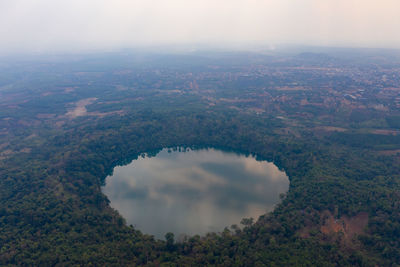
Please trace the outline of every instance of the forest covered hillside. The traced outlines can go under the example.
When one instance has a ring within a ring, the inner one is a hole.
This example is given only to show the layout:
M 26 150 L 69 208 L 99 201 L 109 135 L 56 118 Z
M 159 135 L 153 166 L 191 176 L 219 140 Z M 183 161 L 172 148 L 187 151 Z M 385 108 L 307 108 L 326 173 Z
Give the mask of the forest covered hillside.
M 238 52 L 144 53 L 133 52 L 64 56 L 2 57 L 0 63 L 0 266 L 56 266 L 75 265 L 136 266 L 400 266 L 400 56 L 396 50 L 322 49 L 317 52 L 298 53 L 293 51 L 256 53 Z M 274 163 L 289 176 L 289 189 L 274 210 L 258 218 L 246 218 L 220 232 L 190 236 L 180 241 L 168 232 L 165 240 L 159 240 L 131 225 L 112 207 L 100 188 L 114 167 L 126 164 L 146 153 L 151 155 L 168 147 L 213 148 L 253 155 Z

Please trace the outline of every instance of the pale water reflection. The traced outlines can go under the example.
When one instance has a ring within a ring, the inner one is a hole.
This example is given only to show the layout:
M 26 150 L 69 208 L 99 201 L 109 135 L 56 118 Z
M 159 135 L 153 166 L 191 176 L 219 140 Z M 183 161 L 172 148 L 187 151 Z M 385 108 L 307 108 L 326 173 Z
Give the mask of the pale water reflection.
M 192 235 L 197 234 L 204 234 L 211 231 L 218 232 L 233 224 L 239 224 L 242 218 L 249 217 L 256 219 L 261 215 L 272 210 L 275 204 L 279 202 L 279 195 L 286 192 L 289 186 L 289 182 L 286 174 L 278 169 L 274 164 L 264 161 L 256 161 L 254 157 L 225 152 L 213 149 L 190 150 L 185 152 L 172 151 L 164 149 L 154 157 L 140 158 L 125 166 L 116 167 L 112 176 L 106 177 L 106 184 L 102 189 L 111 202 L 111 206 L 120 212 L 129 224 L 135 225 L 142 232 L 154 235 L 158 238 L 162 238 L 166 232 L 172 232 L 177 236 L 184 234 Z

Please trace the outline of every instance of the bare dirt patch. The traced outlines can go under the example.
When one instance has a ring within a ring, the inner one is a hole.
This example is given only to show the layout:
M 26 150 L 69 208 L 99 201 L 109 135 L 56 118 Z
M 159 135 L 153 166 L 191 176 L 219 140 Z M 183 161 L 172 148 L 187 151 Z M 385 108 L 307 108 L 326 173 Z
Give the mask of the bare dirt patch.
M 67 117 L 71 119 L 73 119 L 82 116 L 93 116 L 102 118 L 106 116 L 113 115 L 117 114 L 121 116 L 124 114 L 124 110 L 119 110 L 107 112 L 97 112 L 99 111 L 88 112 L 86 106 L 92 104 L 93 102 L 97 100 L 97 98 L 88 98 L 79 101 L 75 103 L 75 107 L 74 108 L 69 110 L 65 115 Z M 56 125 L 58 126 L 62 126 L 64 122 L 57 122 Z
M 310 223 L 306 223 L 304 227 L 298 231 L 298 235 L 303 238 L 308 238 L 314 234 L 319 233 L 324 235 L 323 240 L 328 240 L 332 241 L 334 240 L 339 241 L 341 245 L 347 248 L 355 249 L 359 247 L 360 243 L 356 237 L 364 233 L 369 221 L 368 213 L 364 212 L 361 212 L 354 216 L 350 217 L 346 216 L 342 216 L 341 218 L 336 218 L 331 211 L 326 210 L 320 214 L 321 218 L 321 224 L 317 225 Z
M 84 116 L 87 115 L 87 111 L 86 106 L 92 104 L 95 100 L 96 102 L 97 98 L 88 98 L 79 101 L 75 103 L 75 108 L 74 108 L 70 110 L 66 113 L 66 116 L 72 119 L 80 116 Z
M 341 232 L 343 235 L 343 241 L 346 243 L 352 243 L 355 236 L 364 233 L 364 230 L 368 223 L 368 215 L 366 212 L 362 212 L 352 217 L 343 216 L 339 219 L 334 217 L 330 212 L 327 211 L 322 214 L 325 220 L 324 224 L 320 228 L 321 232 L 327 235 L 335 234 Z

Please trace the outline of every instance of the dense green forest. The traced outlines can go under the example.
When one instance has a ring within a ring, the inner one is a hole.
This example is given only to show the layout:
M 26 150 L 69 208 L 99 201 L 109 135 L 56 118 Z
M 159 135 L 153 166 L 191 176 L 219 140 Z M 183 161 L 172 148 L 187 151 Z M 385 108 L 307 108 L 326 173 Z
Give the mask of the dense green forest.
M 354 67 L 341 62 L 316 63 L 305 56 L 280 59 L 224 54 L 222 58 L 197 56 L 180 58 L 169 64 L 169 57 L 151 58 L 146 61 L 124 57 L 87 59 L 71 63 L 46 59 L 40 65 L 30 62 L 4 64 L 2 68 L 0 142 L 0 264 L 6 266 L 122 265 L 177 266 L 400 266 L 400 136 L 398 132 L 399 109 L 388 97 L 360 97 L 363 106 L 347 99 L 348 88 L 376 88 L 370 81 L 349 79 Z M 165 240 L 158 240 L 129 225 L 109 204 L 107 197 L 101 192 L 101 187 L 115 166 L 126 164 L 144 153 L 155 153 L 163 148 L 177 146 L 195 148 L 211 147 L 236 151 L 269 160 L 285 171 L 291 181 L 289 190 L 275 210 L 258 218 L 242 220 L 241 225 L 228 225 L 223 232 L 187 237 L 183 242 L 176 242 L 172 233 L 166 233 Z M 296 66 L 340 67 L 351 74 L 346 78 L 342 72 L 331 78 L 319 70 L 301 72 Z M 281 65 L 297 68 L 275 78 L 271 73 Z M 381 88 L 392 87 L 398 81 L 387 79 Z M 260 69 L 256 76 L 242 74 L 255 72 L 250 67 Z M 223 80 L 230 74 L 240 73 L 239 77 Z M 320 88 L 327 84 L 334 92 Z M 343 98 L 334 102 L 332 94 Z M 358 68 L 371 66 L 361 62 Z M 37 70 L 31 72 L 32 66 L 39 66 Z

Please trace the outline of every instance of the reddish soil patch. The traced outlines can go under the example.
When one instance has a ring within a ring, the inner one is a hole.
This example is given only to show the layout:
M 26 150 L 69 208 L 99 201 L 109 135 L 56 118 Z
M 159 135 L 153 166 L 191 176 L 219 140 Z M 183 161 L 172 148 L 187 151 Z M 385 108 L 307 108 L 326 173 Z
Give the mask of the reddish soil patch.
M 345 216 L 344 217 L 343 219 L 345 227 L 345 231 L 349 236 L 358 235 L 364 233 L 365 228 L 368 224 L 369 216 L 368 218 L 368 213 L 364 212 L 362 212 L 350 218 L 349 218 Z
M 312 234 L 312 232 L 318 233 L 319 232 L 326 236 L 320 240 L 330 240 L 331 242 L 335 240 L 339 241 L 343 247 L 354 249 L 358 249 L 360 246 L 359 242 L 356 238 L 356 236 L 364 233 L 366 228 L 368 224 L 368 213 L 364 212 L 361 212 L 354 216 L 353 217 L 343 216 L 339 219 L 334 216 L 330 211 L 323 211 L 321 215 L 322 225 L 316 225 L 310 222 L 306 223 L 304 228 L 303 228 L 298 231 L 298 235 L 303 238 L 309 238 Z
M 332 218 L 334 217 L 329 217 L 325 222 L 325 223 L 320 229 L 322 233 L 327 234 L 333 233 L 344 232 L 344 226 L 342 221 Z
M 362 212 L 352 217 L 343 216 L 339 219 L 335 219 L 333 215 L 329 212 L 324 212 L 325 221 L 324 225 L 321 226 L 320 231 L 323 233 L 328 235 L 341 232 L 343 233 L 343 238 L 346 243 L 351 243 L 355 235 L 363 234 L 364 230 L 368 223 L 368 215 L 366 212 Z

